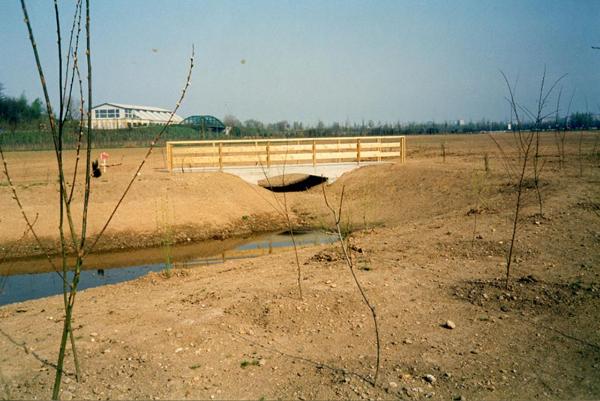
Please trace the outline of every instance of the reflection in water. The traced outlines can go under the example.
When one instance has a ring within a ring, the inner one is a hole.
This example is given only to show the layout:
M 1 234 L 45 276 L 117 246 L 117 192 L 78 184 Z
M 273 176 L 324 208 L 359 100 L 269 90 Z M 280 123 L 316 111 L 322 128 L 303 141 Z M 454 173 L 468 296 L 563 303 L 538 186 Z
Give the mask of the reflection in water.
M 207 243 L 172 247 L 171 266 L 177 268 L 190 268 L 213 265 L 229 260 L 257 257 L 288 250 L 292 247 L 291 237 L 287 234 L 270 234 L 243 240 L 211 241 Z M 98 255 L 91 255 L 86 261 L 87 270 L 82 270 L 79 288 L 84 289 L 131 280 L 153 271 L 162 271 L 166 267 L 163 249 L 156 249 Z M 62 279 L 56 274 L 48 270 L 48 263 L 45 259 L 0 264 L 0 305 L 6 304 L 58 294 L 62 292 Z M 295 234 L 296 244 L 300 247 L 335 242 L 335 236 L 318 231 Z

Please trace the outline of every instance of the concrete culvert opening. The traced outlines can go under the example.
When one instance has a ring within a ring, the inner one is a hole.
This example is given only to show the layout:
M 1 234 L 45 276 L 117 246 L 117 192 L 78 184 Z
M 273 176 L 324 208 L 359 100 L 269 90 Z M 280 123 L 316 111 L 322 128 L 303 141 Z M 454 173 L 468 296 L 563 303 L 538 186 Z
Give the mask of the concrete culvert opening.
M 293 192 L 304 191 L 315 186 L 323 183 L 327 181 L 327 177 L 301 174 L 291 174 L 287 175 L 284 175 L 262 179 L 263 180 L 258 181 L 258 185 L 275 192 Z

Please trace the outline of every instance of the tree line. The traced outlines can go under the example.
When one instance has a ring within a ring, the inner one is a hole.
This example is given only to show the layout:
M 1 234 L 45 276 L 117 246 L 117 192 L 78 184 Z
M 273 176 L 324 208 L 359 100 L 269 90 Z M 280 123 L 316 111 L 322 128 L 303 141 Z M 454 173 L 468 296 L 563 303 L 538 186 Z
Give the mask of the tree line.
M 521 120 L 521 127 L 517 127 L 517 122 L 494 121 L 483 119 L 479 121 L 425 122 L 393 123 L 370 120 L 358 122 L 347 121 L 343 123 L 335 122 L 328 124 L 320 121 L 315 124 L 307 124 L 302 122 L 282 120 L 277 122 L 265 123 L 255 119 L 249 119 L 242 122 L 233 115 L 227 115 L 222 119 L 225 125 L 231 128 L 226 136 L 235 138 L 280 137 L 364 136 L 412 135 L 450 133 L 476 133 L 484 131 L 504 131 L 517 129 L 526 130 L 575 130 L 600 129 L 600 116 L 589 112 L 575 112 L 561 118 L 549 117 L 540 124 Z M 0 129 L 7 128 L 17 136 L 8 142 L 27 146 L 34 143 L 43 147 L 47 138 L 38 138 L 38 133 L 46 132 L 44 104 L 39 98 L 29 102 L 23 93 L 19 98 L 4 95 L 4 86 L 0 82 Z M 224 137 L 225 133 L 196 131 L 182 127 L 174 136 L 178 139 L 214 139 Z M 138 128 L 119 129 L 119 131 L 128 131 L 127 135 L 118 135 L 121 140 L 134 143 L 145 143 L 145 138 L 152 129 Z M 73 131 L 76 131 L 77 121 L 72 121 Z M 71 120 L 76 113 L 69 113 L 67 119 Z M 24 141 L 19 140 L 20 135 Z
M 267 124 L 252 118 L 243 122 L 230 115 L 224 117 L 223 121 L 226 126 L 231 127 L 230 136 L 237 137 L 310 137 L 335 136 L 359 136 L 370 135 L 374 136 L 455 133 L 474 133 L 492 131 L 509 131 L 519 128 L 523 130 L 577 130 L 600 129 L 600 117 L 588 112 L 576 112 L 564 117 L 548 119 L 540 123 L 521 121 L 521 127 L 517 127 L 517 122 L 510 123 L 486 120 L 463 122 L 436 122 L 384 123 L 371 120 L 358 123 L 345 122 L 345 123 L 334 122 L 328 125 L 320 121 L 314 125 L 308 125 L 301 122 L 289 122 L 285 120 Z
M 43 102 L 38 98 L 34 100 L 30 103 L 24 94 L 17 98 L 4 95 L 4 87 L 0 82 L 0 125 L 7 126 L 14 130 L 19 126 L 25 124 L 29 124 L 40 121 L 44 114 L 43 111 Z

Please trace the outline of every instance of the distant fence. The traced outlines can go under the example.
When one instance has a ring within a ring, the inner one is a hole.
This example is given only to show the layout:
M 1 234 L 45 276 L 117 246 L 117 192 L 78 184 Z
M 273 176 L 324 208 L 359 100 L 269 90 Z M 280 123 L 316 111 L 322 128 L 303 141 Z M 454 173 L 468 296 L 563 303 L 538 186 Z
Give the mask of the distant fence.
M 229 167 L 255 167 L 259 166 L 267 168 L 279 165 L 312 165 L 338 163 L 351 163 L 391 161 L 395 159 L 404 164 L 406 156 L 406 141 L 404 136 L 392 136 L 366 137 L 341 137 L 319 138 L 240 140 L 195 141 L 174 141 L 166 142 L 167 168 L 170 172 L 178 168 L 200 168 L 221 169 Z

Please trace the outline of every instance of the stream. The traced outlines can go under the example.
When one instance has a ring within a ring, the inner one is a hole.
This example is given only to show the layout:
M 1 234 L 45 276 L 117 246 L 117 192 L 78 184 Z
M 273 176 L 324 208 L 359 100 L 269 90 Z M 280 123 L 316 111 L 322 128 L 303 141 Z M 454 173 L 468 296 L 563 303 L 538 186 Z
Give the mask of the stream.
M 82 271 L 78 289 L 81 290 L 131 280 L 151 272 L 158 272 L 166 269 L 169 264 L 171 268 L 200 268 L 222 263 L 227 260 L 251 258 L 294 249 L 291 236 L 286 232 L 264 234 L 246 238 L 238 238 L 206 241 L 192 244 L 89 255 L 85 261 L 85 267 Z M 61 294 L 63 285 L 60 276 L 52 270 L 46 258 L 10 261 L 0 264 L 0 305 L 4 305 L 54 295 Z M 304 247 L 334 242 L 337 236 L 320 231 L 307 231 L 294 234 L 297 247 Z

